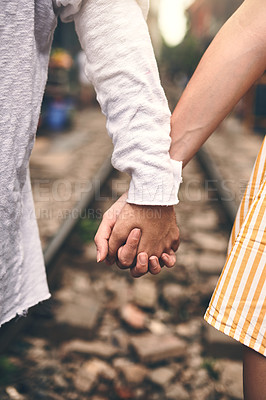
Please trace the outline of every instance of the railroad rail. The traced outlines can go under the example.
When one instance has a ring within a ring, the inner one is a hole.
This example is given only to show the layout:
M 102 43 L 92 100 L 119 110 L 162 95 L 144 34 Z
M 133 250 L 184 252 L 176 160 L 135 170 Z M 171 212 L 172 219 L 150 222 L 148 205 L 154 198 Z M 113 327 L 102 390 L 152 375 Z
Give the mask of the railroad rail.
M 48 279 L 48 281 L 52 284 L 55 263 L 55 259 L 77 224 L 79 220 L 75 215 L 82 215 L 83 211 L 90 207 L 93 203 L 95 196 L 99 189 L 99 184 L 102 188 L 113 171 L 110 155 L 102 164 L 96 173 L 93 180 L 88 182 L 87 187 L 85 191 L 86 195 L 82 197 L 78 203 L 74 205 L 75 213 L 69 213 L 68 217 L 59 228 L 57 232 L 44 250 L 44 257 Z M 0 353 L 6 350 L 30 321 L 30 315 L 26 318 L 22 317 L 1 327 L 0 332 Z

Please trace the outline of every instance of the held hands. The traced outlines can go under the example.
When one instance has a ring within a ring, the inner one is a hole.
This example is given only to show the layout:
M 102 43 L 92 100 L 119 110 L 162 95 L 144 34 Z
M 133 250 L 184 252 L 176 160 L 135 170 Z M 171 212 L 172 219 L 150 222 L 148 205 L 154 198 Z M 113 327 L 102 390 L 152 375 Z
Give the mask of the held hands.
M 124 193 L 112 206 L 105 214 L 95 237 L 95 243 L 97 247 L 97 261 L 102 261 L 106 259 L 111 264 L 116 261 L 118 266 L 123 269 L 130 268 L 132 277 L 139 277 L 145 274 L 149 271 L 153 274 L 158 274 L 161 270 L 161 265 L 165 265 L 170 268 L 175 264 L 176 258 L 174 253 L 177 249 L 179 244 L 179 231 L 177 225 L 173 206 L 143 206 L 126 203 L 127 193 Z

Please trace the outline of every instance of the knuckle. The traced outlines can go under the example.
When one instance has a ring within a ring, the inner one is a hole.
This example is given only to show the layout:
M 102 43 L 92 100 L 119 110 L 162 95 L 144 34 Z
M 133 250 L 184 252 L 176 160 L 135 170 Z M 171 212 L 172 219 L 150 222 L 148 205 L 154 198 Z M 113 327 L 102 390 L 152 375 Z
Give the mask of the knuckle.
M 107 211 L 105 211 L 102 216 L 102 220 L 105 221 L 106 221 L 106 220 L 108 216 L 108 215 Z
M 127 244 L 130 250 L 135 250 L 138 244 L 138 240 L 136 239 L 132 239 L 131 242 L 130 242 Z
M 128 268 L 130 267 L 124 264 L 123 264 L 119 259 L 116 263 L 118 267 L 118 268 L 123 270 Z
M 170 268 L 174 267 L 176 261 L 177 260 L 173 258 L 167 263 L 167 267 Z
M 120 260 L 119 261 L 123 268 L 124 267 L 129 267 L 131 264 L 127 258 L 123 257 L 118 259 Z
M 112 215 L 111 209 L 107 209 L 103 214 L 102 217 L 103 219 L 107 219 L 108 218 L 109 219 Z
M 171 246 L 170 247 L 174 249 L 176 251 L 178 249 L 179 245 L 179 240 L 175 239 L 174 241 L 173 239 Z
M 119 236 L 119 235 L 116 229 L 114 228 L 111 235 L 109 242 L 112 244 L 113 244 L 118 240 Z
M 111 243 L 109 243 L 108 250 L 108 255 L 109 257 L 113 257 L 115 252 L 114 248 Z
M 134 269 L 133 267 L 130 271 L 131 276 L 134 278 L 139 278 L 141 275 L 140 276 L 136 269 L 136 266 Z
M 159 267 L 155 267 L 157 268 L 152 268 L 151 267 L 150 272 L 152 275 L 156 275 L 160 273 L 161 272 L 161 268 Z
M 146 273 L 147 272 L 147 268 L 146 266 L 136 265 L 135 269 L 138 274 L 142 275 Z

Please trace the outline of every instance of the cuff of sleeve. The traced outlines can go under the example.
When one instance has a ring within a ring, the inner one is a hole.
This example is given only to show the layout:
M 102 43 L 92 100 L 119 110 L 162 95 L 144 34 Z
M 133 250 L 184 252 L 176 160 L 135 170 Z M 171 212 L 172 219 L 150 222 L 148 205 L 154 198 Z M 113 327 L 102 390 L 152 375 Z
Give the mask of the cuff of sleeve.
M 178 194 L 180 185 L 182 181 L 182 161 L 177 161 L 171 159 L 172 173 L 161 177 L 160 178 L 156 177 L 151 178 L 147 177 L 140 182 L 136 183 L 132 178 L 129 188 L 127 202 L 132 204 L 143 205 L 154 205 L 167 206 L 174 205 L 179 203 Z

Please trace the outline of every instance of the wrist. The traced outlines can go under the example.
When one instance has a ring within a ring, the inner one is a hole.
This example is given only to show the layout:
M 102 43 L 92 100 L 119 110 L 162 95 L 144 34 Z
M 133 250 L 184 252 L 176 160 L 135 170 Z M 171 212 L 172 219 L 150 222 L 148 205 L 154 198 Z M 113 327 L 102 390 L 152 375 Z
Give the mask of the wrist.
M 167 171 L 159 171 L 158 175 L 153 175 L 147 176 L 143 173 L 137 180 L 133 175 L 130 184 L 128 195 L 127 202 L 131 204 L 151 206 L 172 206 L 179 203 L 178 196 L 179 187 L 182 181 L 182 161 L 173 160 L 169 158 L 169 167 Z

